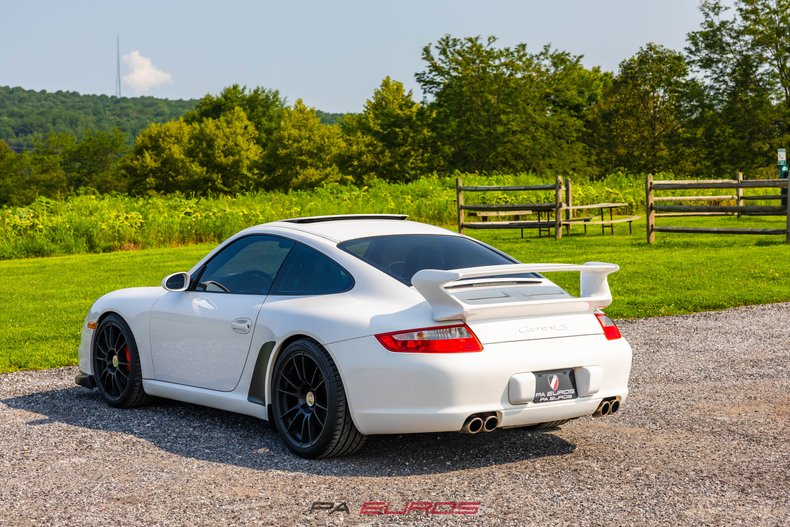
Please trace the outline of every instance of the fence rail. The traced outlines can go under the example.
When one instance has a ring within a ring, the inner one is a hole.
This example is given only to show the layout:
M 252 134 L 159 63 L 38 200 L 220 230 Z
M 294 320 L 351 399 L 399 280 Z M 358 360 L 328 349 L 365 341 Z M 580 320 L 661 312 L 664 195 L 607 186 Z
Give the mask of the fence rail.
M 787 179 L 747 180 L 739 173 L 735 179 L 727 180 L 660 181 L 653 179 L 652 175 L 647 175 L 645 185 L 646 193 L 647 243 L 654 244 L 657 232 L 733 234 L 772 235 L 785 235 L 787 244 L 790 244 L 790 202 L 787 198 L 787 189 L 790 184 Z M 656 226 L 656 218 L 664 217 L 722 216 L 735 215 L 785 216 L 787 220 L 785 229 L 769 229 L 722 227 Z M 700 196 L 655 196 L 656 191 L 679 190 L 715 190 L 717 189 L 735 189 L 735 195 Z M 769 189 L 772 188 L 783 189 L 779 195 L 743 195 L 744 189 Z M 744 201 L 773 201 L 780 200 L 781 206 L 765 205 L 744 205 Z M 692 202 L 719 202 L 711 205 L 689 205 L 667 204 L 665 203 Z M 723 201 L 735 201 L 735 205 L 723 205 Z

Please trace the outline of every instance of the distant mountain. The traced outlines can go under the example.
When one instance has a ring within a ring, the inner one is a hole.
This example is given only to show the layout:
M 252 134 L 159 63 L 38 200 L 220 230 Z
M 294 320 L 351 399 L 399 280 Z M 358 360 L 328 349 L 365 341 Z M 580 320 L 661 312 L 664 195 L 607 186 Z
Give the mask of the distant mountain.
M 116 127 L 128 135 L 130 143 L 136 135 L 151 123 L 177 119 L 195 106 L 197 100 L 170 100 L 151 97 L 118 97 L 103 95 L 85 95 L 74 92 L 52 92 L 28 90 L 18 87 L 0 87 L 0 138 L 16 150 L 33 147 L 35 136 L 45 136 L 53 132 L 69 132 L 79 135 L 86 130 L 109 130 Z
M 52 92 L 29 90 L 19 87 L 0 86 L 0 139 L 19 152 L 33 147 L 36 136 L 44 137 L 54 132 L 66 132 L 80 135 L 86 130 L 108 130 L 117 128 L 126 133 L 131 144 L 138 133 L 154 122 L 159 123 L 177 119 L 195 106 L 197 99 L 183 100 L 160 99 L 153 97 L 118 97 L 105 95 L 85 95 L 74 92 Z M 344 114 L 317 112 L 325 124 L 336 124 Z
M 346 114 L 342 113 L 330 113 L 324 112 L 320 110 L 316 110 L 320 121 L 324 124 L 338 124 L 342 118 Z

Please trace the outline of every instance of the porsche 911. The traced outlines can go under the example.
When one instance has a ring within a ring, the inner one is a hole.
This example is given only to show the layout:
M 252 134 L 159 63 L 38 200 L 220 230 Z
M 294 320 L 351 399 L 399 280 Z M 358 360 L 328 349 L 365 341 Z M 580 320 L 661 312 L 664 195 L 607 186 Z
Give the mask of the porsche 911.
M 523 263 L 475 239 L 398 215 L 348 215 L 289 219 L 247 228 L 226 240 L 187 271 L 166 276 L 160 286 L 123 289 L 102 296 L 91 306 L 82 329 L 77 384 L 95 389 L 110 406 L 125 408 L 141 405 L 156 396 L 249 415 L 269 421 L 289 450 L 306 459 L 349 455 L 361 448 L 367 435 L 439 432 L 487 433 L 510 427 L 557 426 L 576 417 L 609 415 L 618 411 L 627 398 L 632 348 L 602 310 L 612 302 L 607 275 L 618 270 L 615 264 L 595 262 L 583 264 Z M 554 272 L 580 273 L 579 295 L 571 295 L 543 275 Z

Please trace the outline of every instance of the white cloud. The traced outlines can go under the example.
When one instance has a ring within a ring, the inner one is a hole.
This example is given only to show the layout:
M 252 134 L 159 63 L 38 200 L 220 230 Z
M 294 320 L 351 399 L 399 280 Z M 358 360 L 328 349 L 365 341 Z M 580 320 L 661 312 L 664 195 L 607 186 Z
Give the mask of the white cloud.
M 124 63 L 129 73 L 123 77 L 123 84 L 130 87 L 135 94 L 141 94 L 147 92 L 151 89 L 166 84 L 172 84 L 173 80 L 171 74 L 163 71 L 155 67 L 150 59 L 141 55 L 139 51 L 135 50 L 123 56 Z

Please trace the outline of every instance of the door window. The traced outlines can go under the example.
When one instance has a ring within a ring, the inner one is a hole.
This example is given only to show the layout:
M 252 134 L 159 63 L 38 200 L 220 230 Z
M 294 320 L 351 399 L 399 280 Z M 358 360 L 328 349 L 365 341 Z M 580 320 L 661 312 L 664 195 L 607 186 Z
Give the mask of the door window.
M 267 295 L 276 275 L 294 245 L 293 241 L 272 236 L 255 235 L 245 237 L 235 241 L 210 260 L 200 276 L 196 289 L 200 291 L 238 294 Z

